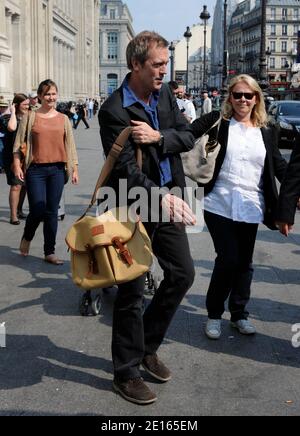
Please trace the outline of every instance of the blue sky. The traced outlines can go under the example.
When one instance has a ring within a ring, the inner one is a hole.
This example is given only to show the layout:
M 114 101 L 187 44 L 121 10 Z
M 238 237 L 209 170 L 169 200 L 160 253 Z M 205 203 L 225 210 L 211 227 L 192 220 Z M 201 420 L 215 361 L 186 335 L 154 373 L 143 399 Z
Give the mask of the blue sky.
M 187 27 L 200 22 L 199 15 L 203 9 L 203 5 L 207 5 L 210 14 L 212 17 L 216 0 L 206 0 L 202 1 L 196 0 L 123 0 L 123 2 L 127 4 L 133 17 L 133 26 L 136 33 L 142 30 L 155 30 L 161 34 L 170 41 L 172 40 L 181 39 Z

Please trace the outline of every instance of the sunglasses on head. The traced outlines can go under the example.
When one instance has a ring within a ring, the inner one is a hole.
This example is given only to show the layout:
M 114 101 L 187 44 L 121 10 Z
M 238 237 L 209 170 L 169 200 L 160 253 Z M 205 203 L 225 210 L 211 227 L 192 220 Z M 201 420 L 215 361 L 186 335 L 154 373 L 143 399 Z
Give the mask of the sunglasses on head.
M 235 100 L 239 100 L 244 96 L 245 99 L 248 100 L 252 100 L 255 95 L 255 93 L 247 92 L 231 92 L 232 95 Z

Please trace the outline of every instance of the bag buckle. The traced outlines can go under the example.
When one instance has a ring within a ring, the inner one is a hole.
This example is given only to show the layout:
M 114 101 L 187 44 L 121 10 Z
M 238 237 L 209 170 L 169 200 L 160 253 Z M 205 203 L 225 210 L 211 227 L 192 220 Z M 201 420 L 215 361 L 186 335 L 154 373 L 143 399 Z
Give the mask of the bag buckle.
M 89 267 L 88 277 L 92 277 L 90 276 L 95 275 L 99 274 L 99 270 L 97 262 L 93 248 L 88 244 L 85 246 L 86 248 L 89 259 L 88 263 Z
M 133 265 L 133 260 L 131 255 L 129 251 L 124 245 L 120 239 L 121 238 L 113 238 L 112 243 L 115 248 L 115 249 L 119 250 L 121 258 L 129 265 Z

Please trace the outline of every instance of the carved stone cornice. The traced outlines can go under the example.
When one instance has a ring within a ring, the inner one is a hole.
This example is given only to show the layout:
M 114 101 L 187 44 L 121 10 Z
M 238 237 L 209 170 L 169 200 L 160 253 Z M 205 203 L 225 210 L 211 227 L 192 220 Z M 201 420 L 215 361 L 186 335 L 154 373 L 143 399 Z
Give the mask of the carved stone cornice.
M 53 8 L 53 20 L 56 20 L 61 25 L 66 28 L 66 29 L 72 33 L 76 34 L 78 32 L 78 28 L 75 23 L 74 20 L 62 11 L 56 6 L 54 7 Z

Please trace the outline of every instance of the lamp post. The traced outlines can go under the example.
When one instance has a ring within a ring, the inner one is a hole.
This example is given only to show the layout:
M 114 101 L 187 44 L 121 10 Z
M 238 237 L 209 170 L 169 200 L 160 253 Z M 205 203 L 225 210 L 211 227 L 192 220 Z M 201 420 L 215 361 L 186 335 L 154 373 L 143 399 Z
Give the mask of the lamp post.
M 239 72 L 241 75 L 244 71 L 244 60 L 243 58 L 239 58 L 238 63 L 239 61 L 240 66 L 239 68 Z
M 269 85 L 266 75 L 267 70 L 266 57 L 266 18 L 267 0 L 261 0 L 261 34 L 260 53 L 259 76 L 259 80 L 260 78 L 259 84 L 262 90 L 265 90 Z
M 218 68 L 219 68 L 218 72 L 218 76 L 220 76 L 218 80 L 219 80 L 218 87 L 220 90 L 222 86 L 222 81 L 223 65 L 221 61 L 218 64 Z
M 204 59 L 203 66 L 204 70 L 203 81 L 203 90 L 207 90 L 207 80 L 206 61 L 206 36 L 207 32 L 206 25 L 207 27 L 207 22 L 210 18 L 210 15 L 208 11 L 207 12 L 207 7 L 205 4 L 203 7 L 203 10 L 200 15 L 200 19 L 203 20 L 204 24 Z
M 174 81 L 175 79 L 174 62 L 174 57 L 175 47 L 173 41 L 171 41 L 171 43 L 169 47 L 170 55 L 170 62 L 171 70 L 170 74 L 171 78 L 171 81 Z
M 187 27 L 185 32 L 184 35 L 185 38 L 187 43 L 187 62 L 186 79 L 186 92 L 189 92 L 189 43 L 190 39 L 192 36 L 192 34 L 190 30 L 190 27 Z
M 223 38 L 224 42 L 223 59 L 223 69 L 222 84 L 223 92 L 225 92 L 226 85 L 228 74 L 228 52 L 227 47 L 228 43 L 227 34 L 227 0 L 224 0 L 224 19 Z
M 288 74 L 288 70 L 290 67 L 290 65 L 288 61 L 286 61 L 285 64 L 284 68 L 286 69 L 286 82 L 290 81 L 287 79 L 289 79 Z
M 266 72 L 267 82 L 269 79 L 269 57 L 270 57 L 272 53 L 269 47 L 268 47 L 266 51 Z

